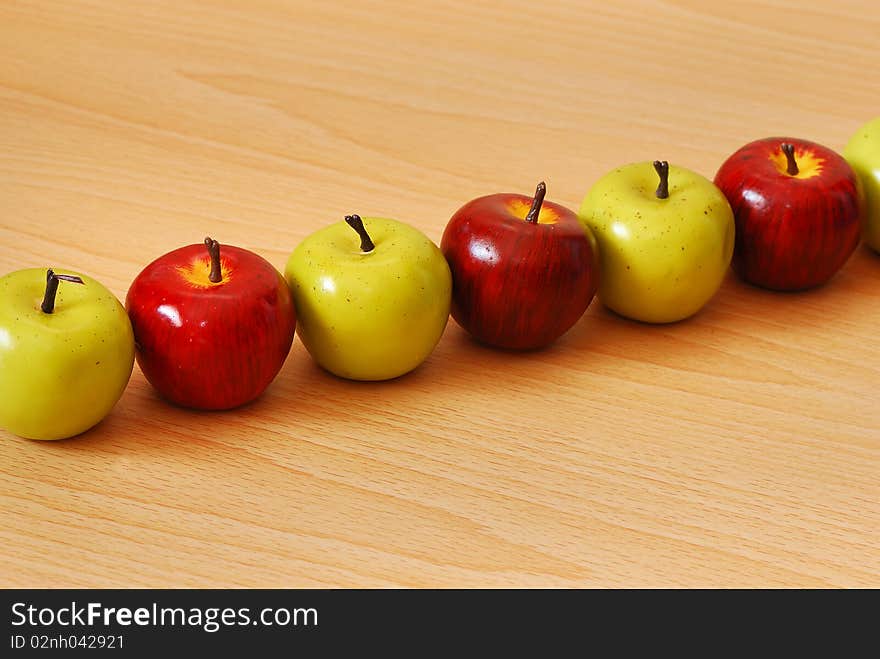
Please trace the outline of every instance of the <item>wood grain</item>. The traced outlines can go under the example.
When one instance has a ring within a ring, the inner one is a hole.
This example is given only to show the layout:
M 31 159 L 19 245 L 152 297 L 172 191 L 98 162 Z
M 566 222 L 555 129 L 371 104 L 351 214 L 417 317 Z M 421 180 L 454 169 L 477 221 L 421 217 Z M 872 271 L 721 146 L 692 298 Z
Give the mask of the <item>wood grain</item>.
M 314 366 L 298 340 L 278 380 L 256 404 L 230 413 L 200 415 L 158 401 L 137 368 L 122 400 L 108 420 L 75 441 L 31 443 L 0 432 L 0 582 L 11 586 L 880 586 L 880 342 L 880 257 L 861 248 L 829 286 L 807 294 L 766 293 L 729 278 L 713 303 L 691 321 L 659 328 L 628 322 L 594 304 L 581 322 L 552 349 L 527 355 L 491 351 L 473 344 L 453 322 L 429 362 L 404 379 L 363 385 L 333 378 Z M 153 257 L 207 235 L 255 250 L 281 268 L 293 247 L 308 233 L 353 211 L 410 221 L 438 241 L 448 218 L 466 199 L 496 191 L 528 191 L 545 178 L 551 198 L 574 208 L 599 175 L 624 162 L 661 158 L 712 175 L 725 157 L 748 140 L 776 134 L 798 135 L 840 149 L 857 126 L 880 113 L 880 19 L 872 2 L 527 2 L 281 1 L 5 1 L 0 11 L 0 272 L 49 264 L 83 269 L 123 297 L 131 280 Z

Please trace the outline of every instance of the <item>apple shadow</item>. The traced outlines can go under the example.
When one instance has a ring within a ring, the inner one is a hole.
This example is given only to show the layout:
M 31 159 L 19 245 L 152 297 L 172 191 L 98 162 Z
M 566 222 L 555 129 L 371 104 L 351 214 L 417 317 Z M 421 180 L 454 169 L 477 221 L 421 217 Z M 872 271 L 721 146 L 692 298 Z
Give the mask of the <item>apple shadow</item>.
M 880 271 L 874 271 L 872 261 L 880 260 L 880 255 L 863 244 L 853 254 L 838 272 L 833 275 L 827 282 L 814 287 L 795 290 L 779 290 L 771 289 L 746 281 L 731 272 L 728 280 L 731 290 L 750 298 L 771 303 L 773 309 L 787 309 L 806 300 L 815 300 L 834 304 L 837 310 L 861 303 L 853 293 L 858 291 L 860 283 L 867 278 L 880 279 Z
M 44 450 L 86 451 L 100 453 L 109 453 L 122 451 L 155 452 L 165 453 L 177 446 L 181 435 L 195 438 L 199 433 L 189 430 L 200 427 L 210 427 L 214 420 L 223 418 L 227 415 L 246 414 L 258 403 L 265 393 L 255 400 L 231 410 L 208 411 L 191 409 L 177 405 L 161 396 L 146 380 L 136 366 L 128 386 L 120 399 L 107 416 L 96 425 L 80 434 L 65 439 L 49 441 L 26 440 Z
M 23 443 L 27 443 L 42 448 L 63 447 L 70 444 L 78 446 L 85 446 L 92 442 L 96 441 L 96 437 L 108 436 L 107 427 L 112 425 L 112 418 L 116 407 L 109 414 L 95 425 L 75 435 L 59 439 L 49 440 L 20 437 L 9 433 L 10 436 Z
M 461 356 L 466 363 L 497 364 L 520 362 L 528 362 L 550 355 L 559 350 L 559 346 L 563 339 L 579 324 L 580 320 L 564 335 L 552 343 L 543 347 L 519 349 L 496 346 L 477 339 L 454 321 L 450 318 L 450 324 L 454 324 L 454 329 L 449 337 L 450 349 Z
M 649 340 L 657 333 L 675 333 L 680 328 L 688 331 L 712 313 L 713 308 L 725 285 L 723 281 L 722 287 L 706 305 L 690 316 L 675 321 L 663 323 L 653 323 L 627 317 L 604 305 L 598 297 L 594 301 L 580 320 L 562 339 L 563 344 L 567 343 L 579 350 L 601 350 L 610 344 L 618 344 L 640 339 Z
M 876 261 L 880 261 L 880 251 L 874 249 L 865 243 L 863 241 L 860 246 L 860 251 L 861 251 L 867 254 L 869 259 Z
M 16 438 L 23 442 L 27 442 L 37 450 L 51 452 L 58 450 L 68 451 L 107 452 L 116 448 L 131 449 L 130 443 L 127 439 L 131 435 L 130 430 L 132 426 L 129 410 L 138 397 L 127 388 L 118 402 L 105 418 L 90 428 L 79 434 L 63 439 L 47 441 Z

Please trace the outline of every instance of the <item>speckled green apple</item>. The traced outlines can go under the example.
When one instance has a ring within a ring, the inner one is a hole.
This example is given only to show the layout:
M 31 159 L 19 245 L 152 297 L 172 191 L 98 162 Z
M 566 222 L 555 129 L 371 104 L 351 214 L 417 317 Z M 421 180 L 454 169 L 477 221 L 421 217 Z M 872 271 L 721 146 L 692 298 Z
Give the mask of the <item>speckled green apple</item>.
M 25 269 L 0 277 L 0 427 L 12 433 L 29 439 L 54 440 L 75 436 L 91 428 L 107 415 L 121 396 L 131 375 L 134 359 L 134 338 L 128 317 L 122 305 L 108 289 L 90 277 L 66 271 L 61 275 L 42 269 Z
M 671 167 L 665 162 L 656 161 L 631 164 L 612 171 L 599 180 L 586 195 L 579 212 L 580 219 L 593 231 L 598 243 L 601 268 L 599 298 L 605 306 L 625 317 L 649 323 L 668 323 L 685 319 L 700 310 L 719 289 L 732 258 L 735 226 L 732 210 L 724 195 L 711 181 L 696 173 L 681 167 Z
M 846 147 L 843 155 L 858 175 L 864 189 L 866 204 L 866 213 L 863 228 L 863 238 L 866 244 L 880 253 L 880 116 L 863 125 L 853 136 Z
M 449 316 L 452 282 L 448 264 L 437 246 L 417 229 L 395 220 L 379 218 L 364 218 L 354 215 L 341 222 L 325 227 L 306 238 L 292 253 L 284 271 L 292 292 L 298 320 L 297 333 L 308 351 L 318 364 L 335 375 L 356 380 L 384 380 L 400 376 L 414 369 L 428 357 L 441 337 Z

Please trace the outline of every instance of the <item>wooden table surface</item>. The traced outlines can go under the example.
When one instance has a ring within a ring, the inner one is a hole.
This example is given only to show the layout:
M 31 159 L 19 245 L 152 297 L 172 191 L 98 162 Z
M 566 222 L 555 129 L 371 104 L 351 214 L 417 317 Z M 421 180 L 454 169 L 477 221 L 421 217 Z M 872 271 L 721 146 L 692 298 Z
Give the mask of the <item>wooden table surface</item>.
M 596 304 L 556 346 L 538 353 L 512 354 L 478 347 L 452 320 L 432 357 L 413 374 L 384 384 L 360 384 L 337 379 L 316 368 L 298 339 L 279 378 L 256 404 L 228 413 L 194 413 L 159 400 L 136 368 L 126 393 L 108 420 L 78 439 L 53 443 L 21 440 L 0 430 L 0 583 L 11 586 L 880 586 L 880 257 L 862 247 L 827 287 L 804 294 L 772 294 L 729 278 L 715 300 L 692 320 L 669 326 L 645 326 L 614 316 Z M 0 4 L 0 272 L 51 265 L 85 270 L 123 297 L 132 279 L 152 258 L 207 235 L 252 249 L 282 269 L 289 253 L 307 234 L 351 212 L 397 218 L 415 224 L 437 242 L 450 215 L 470 198 L 502 190 L 529 193 L 545 178 L 550 198 L 576 209 L 590 184 L 623 162 L 661 158 L 712 176 L 724 158 L 748 140 L 785 133 L 841 148 L 860 124 L 880 113 L 880 20 L 873 2 L 528 2 L 282 1 L 7 1 Z

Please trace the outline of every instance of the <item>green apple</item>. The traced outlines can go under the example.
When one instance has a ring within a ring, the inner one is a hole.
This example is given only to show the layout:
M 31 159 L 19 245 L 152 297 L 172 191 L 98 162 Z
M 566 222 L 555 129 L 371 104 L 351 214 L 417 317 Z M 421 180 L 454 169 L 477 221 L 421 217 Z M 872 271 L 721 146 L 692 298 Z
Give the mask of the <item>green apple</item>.
M 856 172 L 863 186 L 866 200 L 866 215 L 863 230 L 864 241 L 873 249 L 880 252 L 880 116 L 867 123 L 858 130 L 848 143 L 844 151 L 844 157 Z
M 417 229 L 393 219 L 353 217 L 326 227 L 306 238 L 292 253 L 286 266 L 285 275 L 292 291 L 298 322 L 296 331 L 308 351 L 318 364 L 335 375 L 353 380 L 385 380 L 405 374 L 415 368 L 427 358 L 441 337 L 449 317 L 452 282 L 448 264 L 437 246 Z
M 107 415 L 123 393 L 132 372 L 135 348 L 132 328 L 124 308 L 111 292 L 94 279 L 74 273 L 61 275 L 41 269 L 25 269 L 0 277 L 0 427 L 20 436 L 31 439 L 54 440 L 75 436 L 91 428 Z
M 719 289 L 732 258 L 735 228 L 732 210 L 724 195 L 711 181 L 696 173 L 680 167 L 671 167 L 665 162 L 656 161 L 631 164 L 612 171 L 599 180 L 586 195 L 579 212 L 580 219 L 593 231 L 598 243 L 601 268 L 599 297 L 603 304 L 620 315 L 643 322 L 666 323 L 682 320 L 694 314 L 706 304 Z

